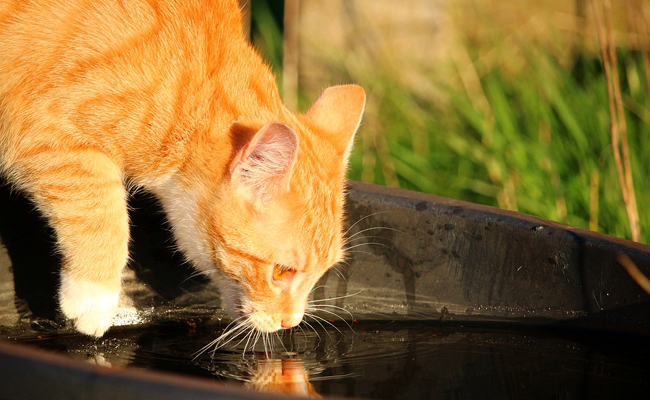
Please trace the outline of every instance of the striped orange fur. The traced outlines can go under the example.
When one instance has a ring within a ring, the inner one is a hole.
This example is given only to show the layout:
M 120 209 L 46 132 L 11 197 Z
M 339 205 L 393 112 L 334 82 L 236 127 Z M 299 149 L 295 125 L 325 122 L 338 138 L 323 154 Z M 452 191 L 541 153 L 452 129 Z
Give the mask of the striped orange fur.
M 346 163 L 365 103 L 365 92 L 353 85 L 328 88 L 306 114 L 293 114 L 282 105 L 273 74 L 241 34 L 241 17 L 236 0 L 170 0 L 162 1 L 76 0 L 21 0 L 0 2 L 0 170 L 17 187 L 28 193 L 53 226 L 63 261 L 59 301 L 63 312 L 83 334 L 101 336 L 109 327 L 117 306 L 121 272 L 128 260 L 129 231 L 126 200 L 129 187 L 144 188 L 160 198 L 180 248 L 198 269 L 209 275 L 220 288 L 231 315 L 247 317 L 254 328 L 268 332 L 300 323 L 310 289 L 324 272 L 342 258 L 343 194 Z

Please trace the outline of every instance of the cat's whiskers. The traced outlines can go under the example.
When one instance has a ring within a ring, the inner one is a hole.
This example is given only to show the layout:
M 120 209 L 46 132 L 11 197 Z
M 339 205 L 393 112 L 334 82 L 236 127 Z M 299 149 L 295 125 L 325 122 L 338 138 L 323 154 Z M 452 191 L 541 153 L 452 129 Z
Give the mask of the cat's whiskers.
M 367 239 L 385 239 L 385 237 L 377 235 L 368 235 L 364 236 L 360 236 L 352 238 L 345 238 L 347 239 L 343 242 L 344 246 L 353 242 L 362 240 Z
M 357 232 L 356 232 L 350 236 L 346 237 L 344 244 L 346 244 L 351 240 L 358 236 L 370 231 L 379 230 L 387 230 L 402 233 L 400 230 L 391 227 L 379 226 L 374 226 L 376 227 L 371 227 L 363 229 Z M 365 237 L 367 236 L 363 236 L 361 237 Z
M 343 281 L 347 282 L 347 278 L 341 270 L 340 272 L 340 268 L 342 268 L 345 266 L 343 264 L 339 263 L 330 268 L 330 271 L 332 271 L 338 275 Z
M 262 340 L 264 348 L 264 353 L 267 358 L 269 358 L 269 347 L 271 347 L 271 351 L 273 350 L 269 339 L 269 335 L 271 335 L 267 332 L 262 332 L 260 331 L 262 335 Z
M 339 328 L 335 326 L 333 322 L 315 314 L 306 312 L 305 315 L 310 317 L 314 319 L 325 331 L 330 339 L 332 338 L 329 332 L 328 331 L 321 322 L 321 321 L 329 325 L 333 328 L 340 334 L 342 334 L 342 333 Z
M 350 252 L 346 251 L 347 254 L 345 255 L 356 254 L 364 254 L 373 257 L 375 260 L 380 261 L 381 259 L 382 258 L 372 252 L 357 250 Z
M 358 224 L 363 221 L 374 216 L 387 213 L 390 213 L 390 211 L 379 211 L 367 215 L 359 219 L 354 223 L 350 226 L 348 228 L 344 233 L 346 236 L 349 232 L 351 230 Z
M 330 304 L 322 304 L 322 303 L 351 297 L 359 294 L 363 291 L 357 291 L 359 292 L 322 299 L 309 300 L 305 311 L 305 316 L 312 318 L 315 321 L 328 333 L 321 321 L 326 323 L 336 329 L 340 333 L 342 332 L 330 321 L 316 314 L 318 312 L 326 313 L 332 315 L 341 320 L 354 332 L 352 325 L 346 321 L 343 317 L 330 309 L 343 311 L 349 315 L 350 319 L 354 320 L 354 315 L 348 310 L 342 307 Z
M 352 325 L 341 316 L 338 314 L 332 311 L 324 309 L 320 307 L 313 307 L 309 309 L 313 311 L 326 313 L 332 315 L 337 318 L 341 320 L 344 324 L 348 326 L 348 328 L 354 332 Z M 330 323 L 331 325 L 331 321 L 327 320 Z
M 232 321 L 227 325 L 222 334 L 212 341 L 193 354 L 194 355 L 193 360 L 197 358 L 214 346 L 212 352 L 213 356 L 218 349 L 229 343 L 239 335 L 249 329 L 253 329 L 253 326 L 249 317 L 242 316 Z
M 367 239 L 387 239 L 383 237 L 376 235 L 371 235 L 367 236 L 361 236 L 353 238 L 348 238 L 344 241 L 343 246 L 344 251 L 349 249 L 355 246 L 375 244 L 380 245 L 386 246 L 386 244 L 381 243 L 377 241 L 370 241 Z M 354 242 L 358 242 L 364 240 L 363 242 L 354 244 Z
M 202 271 L 196 271 L 182 281 L 180 284 L 181 285 L 187 281 L 194 278 L 198 276 L 202 276 L 209 277 L 210 274 L 220 272 L 216 269 L 211 269 L 206 271 L 200 270 Z
M 345 238 L 343 245 L 343 251 L 346 256 L 352 253 L 360 253 L 369 255 L 380 258 L 373 254 L 368 252 L 350 251 L 356 248 L 367 245 L 368 246 L 374 245 L 384 247 L 390 250 L 390 246 L 376 241 L 366 241 L 369 239 L 385 239 L 384 237 L 376 235 L 365 235 L 367 232 L 379 230 L 385 230 L 402 233 L 401 231 L 392 227 L 382 226 L 375 226 L 359 230 L 359 231 Z M 348 234 L 352 228 L 365 219 L 378 214 L 387 213 L 388 211 L 383 212 L 379 212 L 365 216 L 356 222 L 347 229 L 344 235 L 348 235 Z M 365 242 L 353 244 L 352 243 L 363 240 Z
M 351 240 L 345 242 L 343 248 L 343 252 L 347 255 L 351 249 L 358 247 L 365 246 L 378 246 L 387 248 L 391 249 L 386 243 L 386 238 L 379 236 L 365 236 L 361 237 L 358 237 Z M 380 241 L 383 240 L 384 242 Z
M 318 289 L 322 288 L 326 288 L 326 286 L 324 285 L 317 285 L 319 286 L 314 286 L 310 291 L 309 293 L 310 295 Z
M 313 303 L 318 303 L 323 302 L 340 299 L 352 297 L 358 295 L 364 291 L 360 290 L 357 292 L 345 295 L 332 297 L 321 299 L 317 299 L 309 300 L 308 303 L 309 305 L 313 305 Z
M 359 243 L 352 244 L 362 240 L 368 240 L 369 238 L 376 239 L 384 239 L 383 237 L 375 235 L 367 236 L 356 236 L 358 235 L 371 230 L 383 229 L 396 231 L 397 232 L 401 232 L 393 228 L 385 227 L 371 227 L 360 231 L 349 237 L 344 241 L 343 247 L 343 251 L 346 258 L 351 254 L 356 253 L 361 254 L 365 254 L 373 257 L 377 259 L 381 259 L 377 255 L 370 252 L 355 250 L 353 250 L 365 246 L 377 246 L 385 248 L 390 250 L 391 247 L 383 243 L 375 241 L 366 241 Z
M 250 317 L 242 316 L 233 320 L 226 326 L 221 334 L 194 354 L 193 361 L 197 358 L 210 349 L 212 349 L 213 358 L 217 350 L 239 339 L 232 347 L 237 347 L 244 342 L 242 358 L 248 351 L 253 351 L 257 345 L 261 340 L 265 356 L 268 358 L 275 348 L 275 338 L 279 341 L 285 352 L 288 351 L 278 332 L 266 332 L 255 329 L 253 325 Z M 341 311 L 347 313 L 352 320 L 354 318 L 353 314 L 342 307 L 330 304 L 321 304 L 325 302 L 352 297 L 361 293 L 359 292 L 322 299 L 313 300 L 309 300 L 304 315 L 320 325 L 331 340 L 331 335 L 325 325 L 329 325 L 342 335 L 341 330 L 331 321 L 314 313 L 320 312 L 329 314 L 341 320 L 354 332 L 352 325 L 346 321 L 343 317 L 330 309 Z M 320 342 L 322 338 L 318 331 L 310 322 L 303 320 L 304 325 L 313 331 Z M 298 327 L 306 338 L 308 338 L 302 326 L 298 325 Z M 322 287 L 314 287 L 311 292 L 317 289 Z
M 353 314 L 349 311 L 341 307 L 334 305 L 325 304 L 322 304 L 318 305 L 313 305 L 311 309 L 313 311 L 319 310 L 322 311 L 328 311 L 321 308 L 332 308 L 343 311 L 349 315 L 351 319 L 355 319 L 354 318 Z
M 350 262 L 346 260 L 341 260 L 343 261 L 338 262 L 343 265 L 347 268 L 351 268 L 351 266 Z M 349 256 L 348 254 L 347 256 Z
M 317 331 L 310 323 L 305 320 L 301 321 L 312 330 L 316 335 L 319 341 L 319 344 L 322 340 L 322 339 L 320 335 Z M 305 311 L 305 316 L 307 316 L 311 318 L 313 318 L 312 315 L 306 312 Z M 326 331 L 326 332 L 330 338 L 332 337 L 328 334 L 330 333 Z M 303 330 L 303 334 L 307 337 L 306 335 Z M 300 328 L 301 329 L 302 331 L 302 328 Z
M 246 341 L 248 336 L 249 337 L 255 330 L 251 325 L 248 330 L 248 334 L 247 332 L 237 343 L 232 346 L 234 348 L 238 347 L 245 339 Z M 236 336 L 240 335 L 244 332 L 246 332 L 246 329 L 242 329 L 243 332 L 241 332 L 234 336 Z M 244 354 L 246 351 L 246 347 L 245 345 L 243 352 Z M 225 345 L 227 342 L 223 344 Z
M 288 350 L 284 344 L 284 343 L 277 330 L 275 333 L 275 335 L 276 337 L 279 342 L 284 350 L 285 353 L 288 353 Z
M 350 247 L 345 248 L 344 250 L 346 253 L 349 252 L 354 249 L 359 247 L 366 246 L 374 245 L 382 247 L 389 249 L 391 249 L 391 247 L 385 244 L 376 242 L 370 242 L 366 243 L 362 243 L 356 244 Z
M 253 342 L 251 346 L 251 351 L 255 351 L 254 350 L 259 340 L 261 335 L 261 331 L 255 330 L 254 338 Z
M 298 325 L 305 339 L 303 343 L 304 347 L 304 349 L 307 349 L 309 336 L 307 334 L 300 324 Z M 307 323 L 307 325 L 316 335 L 318 339 L 318 344 L 322 343 L 322 339 L 321 337 L 316 330 L 311 324 Z M 303 320 L 303 322 L 307 322 L 305 321 Z
M 314 314 L 307 311 L 306 310 L 304 316 L 311 318 L 317 323 L 318 323 L 325 332 L 330 339 L 332 339 L 331 335 L 325 326 L 319 321 L 319 317 Z M 320 335 L 318 334 L 316 329 L 310 324 L 306 321 L 302 321 L 306 324 L 314 331 L 319 338 L 320 340 Z
M 246 339 L 242 353 L 242 359 L 244 359 L 247 351 L 247 349 L 251 339 L 254 335 L 256 331 L 253 329 L 251 329 L 245 336 L 242 340 Z
M 241 323 L 234 327 L 229 331 L 221 335 L 221 336 L 211 343 L 214 347 L 212 351 L 213 357 L 217 350 L 223 347 L 233 341 L 237 337 L 248 330 L 252 330 L 253 328 L 249 321 L 242 321 Z M 241 341 L 238 343 L 237 344 L 241 343 Z

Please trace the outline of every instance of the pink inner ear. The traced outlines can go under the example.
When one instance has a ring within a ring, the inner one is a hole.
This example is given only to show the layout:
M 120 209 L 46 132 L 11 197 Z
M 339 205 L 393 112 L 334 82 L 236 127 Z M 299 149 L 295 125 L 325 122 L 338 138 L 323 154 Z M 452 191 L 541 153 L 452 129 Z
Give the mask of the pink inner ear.
M 240 167 L 243 162 L 245 161 L 247 150 L 249 146 L 250 143 L 248 143 L 239 151 L 237 155 L 234 159 L 231 165 L 230 170 L 231 174 L 234 174 L 238 167 Z
M 240 152 L 231 168 L 233 174 L 245 188 L 253 190 L 256 195 L 263 196 L 288 189 L 290 180 L 297 154 L 298 138 L 294 131 L 286 125 L 278 122 L 270 122 L 258 131 L 247 145 Z

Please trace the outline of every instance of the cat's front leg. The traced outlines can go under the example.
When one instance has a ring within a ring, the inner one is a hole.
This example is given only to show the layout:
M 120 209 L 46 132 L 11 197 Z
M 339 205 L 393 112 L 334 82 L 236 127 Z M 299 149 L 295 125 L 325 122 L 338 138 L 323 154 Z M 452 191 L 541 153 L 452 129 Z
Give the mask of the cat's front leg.
M 76 279 L 64 271 L 61 277 L 61 286 L 59 290 L 59 303 L 62 311 L 67 318 L 74 320 L 75 328 L 80 332 L 89 335 L 99 337 L 103 335 L 110 327 L 118 308 L 119 289 L 108 287 L 105 284 L 82 279 Z
M 62 254 L 63 261 L 59 294 L 60 307 L 66 317 L 73 320 L 77 330 L 88 335 L 101 336 L 107 331 L 117 310 L 121 283 L 121 273 L 128 259 L 129 232 L 126 193 L 119 168 L 104 154 L 93 150 L 78 148 L 63 151 L 59 149 L 50 151 L 45 150 L 23 159 L 16 171 L 21 177 L 22 186 L 30 193 L 36 204 L 46 215 L 55 231 L 59 250 Z

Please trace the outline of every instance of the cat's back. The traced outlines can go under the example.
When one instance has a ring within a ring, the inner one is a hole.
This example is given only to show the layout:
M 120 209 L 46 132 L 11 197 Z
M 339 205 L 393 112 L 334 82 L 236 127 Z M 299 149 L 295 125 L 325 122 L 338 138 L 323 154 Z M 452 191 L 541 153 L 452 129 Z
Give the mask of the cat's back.
M 84 61 L 88 62 L 94 57 L 99 58 L 116 45 L 134 36 L 140 36 L 156 23 L 154 9 L 144 2 L 90 1 L 68 0 L 57 1 L 39 0 L 17 0 L 3 2 L 0 11 L 0 87 L 6 88 L 20 83 L 25 90 L 30 83 L 34 84 L 58 77 L 58 84 L 64 84 L 66 79 L 72 79 L 72 69 Z M 27 82 L 27 77 L 37 78 Z
M 173 53 L 186 55 L 193 52 L 194 40 L 211 35 L 225 36 L 234 34 L 241 29 L 237 0 L 167 0 L 157 1 L 135 0 L 10 0 L 0 2 L 0 77 L 0 87 L 6 87 L 21 76 L 30 75 L 43 82 L 46 78 L 58 78 L 59 85 L 79 77 L 85 66 L 111 61 L 115 64 L 126 63 L 131 59 L 152 63 L 166 55 L 168 63 L 174 61 Z M 9 75 L 16 76 L 12 81 Z
M 137 148 L 144 154 L 154 154 L 163 140 L 181 145 L 189 127 L 205 116 L 209 96 L 216 84 L 207 81 L 221 59 L 237 59 L 224 54 L 241 45 L 241 17 L 236 0 L 164 0 L 160 1 L 132 0 L 19 0 L 0 2 L 0 116 L 4 121 L 4 128 L 0 127 L 0 154 L 9 159 L 7 143 L 27 140 L 33 127 L 51 124 L 70 137 L 81 137 L 109 150 Z M 143 155 L 139 154 L 122 155 L 134 160 Z

